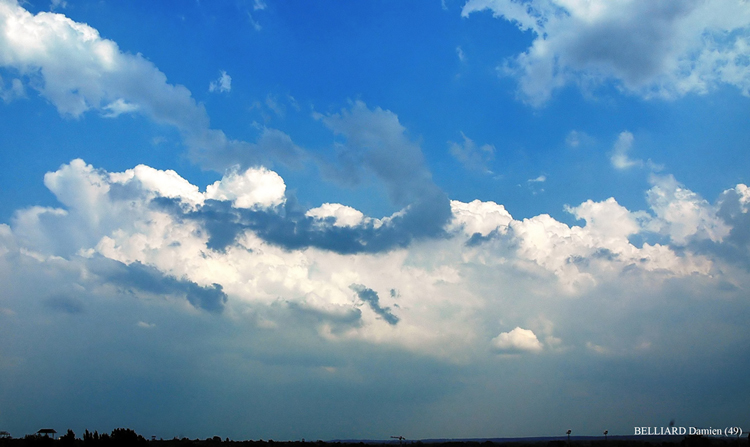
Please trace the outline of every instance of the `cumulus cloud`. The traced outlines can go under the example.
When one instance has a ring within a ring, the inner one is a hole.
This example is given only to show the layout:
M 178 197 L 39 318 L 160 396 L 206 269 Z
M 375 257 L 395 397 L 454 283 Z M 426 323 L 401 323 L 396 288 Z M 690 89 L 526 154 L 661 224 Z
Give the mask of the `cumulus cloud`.
M 645 97 L 675 98 L 690 93 L 705 93 L 719 84 L 728 84 L 739 88 L 745 96 L 750 94 L 750 44 L 750 4 L 737 0 L 716 4 L 698 1 L 678 2 L 626 1 L 622 2 L 600 1 L 585 2 L 564 0 L 543 1 L 495 0 L 468 0 L 463 7 L 462 17 L 488 8 L 497 17 L 511 22 L 522 31 L 530 31 L 535 38 L 527 50 L 504 63 L 501 71 L 519 78 L 519 95 L 532 105 L 543 105 L 551 96 L 553 91 L 569 83 L 575 83 L 587 88 L 612 79 L 623 89 Z
M 718 209 L 694 192 L 685 188 L 671 175 L 661 176 L 652 174 L 650 180 L 652 187 L 647 193 L 647 199 L 657 218 L 649 224 L 652 230 L 668 235 L 675 244 L 683 245 L 691 240 L 706 239 L 717 242 L 722 241 L 724 237 L 728 236 L 731 228 L 717 215 Z
M 128 113 L 143 114 L 158 123 L 174 126 L 179 130 L 191 158 L 205 168 L 223 172 L 234 169 L 243 173 L 249 168 L 280 163 L 293 168 L 301 168 L 311 157 L 286 134 L 276 129 L 262 128 L 257 141 L 252 143 L 230 139 L 220 130 L 212 129 L 204 107 L 196 102 L 185 87 L 168 83 L 165 75 L 142 56 L 123 53 L 114 42 L 100 37 L 98 32 L 87 25 L 75 22 L 60 14 L 43 12 L 33 15 L 11 0 L 4 0 L 0 5 L 0 46 L 0 64 L 15 69 L 25 77 L 39 80 L 28 84 L 55 105 L 61 114 L 77 118 L 91 109 L 111 118 Z M 405 129 L 392 112 L 378 108 L 372 110 L 357 100 L 350 109 L 326 116 L 319 115 L 322 122 L 341 140 L 336 146 L 337 159 L 333 162 L 318 161 L 330 177 L 349 185 L 355 185 L 372 176 L 384 184 L 393 203 L 404 211 L 392 217 L 391 235 L 369 246 L 399 246 L 412 239 L 440 234 L 451 213 L 447 197 L 433 182 L 419 146 L 408 137 Z M 228 184 L 210 189 L 219 200 L 232 200 Z M 220 78 L 227 83 L 217 81 L 215 89 L 229 88 L 229 76 Z
M 61 202 L 61 208 L 33 207 L 16 212 L 11 226 L 0 226 L 0 272 L 4 275 L 48 275 L 64 278 L 65 287 L 38 293 L 43 307 L 62 315 L 88 315 L 98 294 L 124 294 L 167 306 L 203 310 L 212 315 L 252 315 L 252 323 L 269 330 L 287 324 L 302 325 L 325 340 L 347 340 L 388 345 L 461 363 L 482 347 L 475 340 L 490 340 L 498 352 L 556 352 L 564 339 L 567 347 L 585 347 L 586 342 L 602 335 L 576 335 L 576 326 L 561 316 L 549 321 L 539 316 L 541 308 L 548 315 L 566 311 L 566 296 L 597 303 L 601 294 L 627 300 L 628 284 L 637 283 L 656 294 L 666 285 L 696 283 L 700 289 L 736 293 L 747 280 L 728 265 L 741 257 L 716 256 L 724 247 L 747 253 L 748 189 L 742 184 L 724 193 L 714 206 L 670 179 L 656 180 L 647 197 L 653 208 L 645 211 L 629 211 L 613 198 L 598 202 L 590 200 L 565 209 L 582 223 L 570 226 L 547 215 L 515 220 L 502 205 L 491 202 L 450 202 L 450 217 L 438 237 L 409 238 L 399 226 L 400 214 L 376 220 L 353 208 L 331 203 L 306 211 L 284 194 L 283 180 L 273 171 L 257 169 L 230 172 L 205 193 L 172 171 L 157 170 L 143 165 L 121 172 L 105 172 L 76 159 L 45 176 L 45 183 Z M 532 322 L 532 330 L 520 328 L 495 336 L 492 326 L 513 315 Z M 664 243 L 633 245 L 631 237 L 655 233 L 663 238 Z M 713 251 L 694 245 L 702 240 L 715 244 Z M 639 346 L 644 341 L 630 338 L 630 346 Z M 259 189 L 275 193 L 255 196 Z M 128 321 L 146 321 L 142 315 Z
M 227 93 L 231 91 L 231 86 L 232 78 L 225 71 L 221 70 L 219 78 L 213 81 L 209 85 L 209 92 Z
M 476 234 L 487 237 L 490 233 L 503 229 L 507 230 L 508 226 L 513 219 L 503 205 L 496 204 L 495 202 L 484 202 L 479 200 L 475 200 L 469 203 L 465 203 L 455 200 L 450 202 L 453 216 L 450 228 L 463 230 L 467 235 L 472 236 Z
M 285 192 L 286 186 L 283 180 L 277 173 L 261 167 L 256 169 L 250 168 L 240 175 L 235 168 L 221 179 L 206 188 L 206 199 L 232 201 L 235 208 L 264 208 L 278 206 L 285 202 Z
M 492 339 L 492 346 L 499 352 L 506 353 L 541 352 L 544 346 L 537 338 L 533 331 L 517 327 L 511 331 L 500 333 L 498 336 Z
M 44 12 L 33 15 L 11 0 L 4 0 L 0 5 L 0 27 L 3 31 L 0 40 L 0 64 L 17 69 L 21 74 L 31 77 L 39 77 L 41 82 L 30 84 L 37 89 L 65 115 L 76 117 L 91 109 L 99 110 L 120 100 L 142 106 L 145 113 L 158 121 L 175 125 L 185 130 L 191 125 L 207 128 L 207 118 L 204 111 L 190 96 L 190 92 L 183 87 L 167 84 L 165 75 L 141 56 L 122 53 L 114 42 L 101 38 L 98 32 L 87 25 L 75 22 L 60 14 Z

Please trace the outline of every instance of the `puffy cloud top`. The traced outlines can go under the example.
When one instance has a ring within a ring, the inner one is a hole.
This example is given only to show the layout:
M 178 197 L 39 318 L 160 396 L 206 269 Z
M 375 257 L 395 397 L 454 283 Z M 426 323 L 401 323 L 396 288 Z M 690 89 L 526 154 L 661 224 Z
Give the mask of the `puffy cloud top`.
M 285 192 L 286 186 L 283 180 L 278 174 L 263 167 L 258 168 L 251 168 L 240 174 L 235 170 L 231 171 L 220 180 L 207 187 L 206 194 L 207 199 L 232 201 L 234 206 L 238 208 L 250 208 L 278 206 L 285 202 Z
M 492 340 L 492 344 L 495 349 L 502 353 L 540 352 L 544 347 L 532 330 L 525 329 L 517 327 L 511 331 L 501 333 Z

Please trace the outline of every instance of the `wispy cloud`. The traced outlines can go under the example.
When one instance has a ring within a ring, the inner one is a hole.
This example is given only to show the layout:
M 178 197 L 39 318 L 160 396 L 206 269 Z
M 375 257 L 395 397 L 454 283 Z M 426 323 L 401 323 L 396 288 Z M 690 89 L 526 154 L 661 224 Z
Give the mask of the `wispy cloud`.
M 450 154 L 469 169 L 476 170 L 492 174 L 489 166 L 494 157 L 496 149 L 493 145 L 487 144 L 479 146 L 462 132 L 460 133 L 463 139 L 463 143 L 448 142 Z
M 621 170 L 630 169 L 628 168 L 644 166 L 642 160 L 634 160 L 629 158 L 628 153 L 632 148 L 634 138 L 633 134 L 625 130 L 624 132 L 620 133 L 617 140 L 614 145 L 611 158 L 610 159 L 612 164 L 616 169 Z

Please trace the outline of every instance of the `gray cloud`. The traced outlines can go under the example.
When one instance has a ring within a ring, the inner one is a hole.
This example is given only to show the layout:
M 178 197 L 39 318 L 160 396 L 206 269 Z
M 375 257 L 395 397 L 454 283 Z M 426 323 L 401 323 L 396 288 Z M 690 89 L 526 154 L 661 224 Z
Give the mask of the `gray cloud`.
M 358 294 L 356 295 L 364 302 L 368 304 L 370 308 L 384 320 L 391 325 L 396 325 L 400 319 L 395 315 L 391 313 L 391 309 L 388 307 L 384 308 L 380 306 L 378 293 L 362 285 L 358 284 L 353 284 L 349 287 Z
M 421 202 L 411 205 L 407 212 L 393 217 L 386 223 L 379 226 L 368 220 L 356 226 L 335 226 L 333 218 L 321 220 L 308 216 L 292 197 L 287 197 L 286 203 L 282 207 L 261 209 L 240 209 L 233 207 L 230 201 L 208 200 L 195 210 L 186 211 L 176 199 L 158 198 L 153 201 L 155 206 L 181 218 L 187 218 L 199 222 L 209 232 L 208 248 L 219 251 L 226 250 L 244 230 L 250 230 L 267 242 L 291 250 L 313 247 L 343 254 L 364 253 L 377 253 L 407 246 L 416 239 L 449 237 L 443 228 L 435 226 L 435 221 L 445 221 L 442 210 L 433 208 L 434 201 Z
M 386 186 L 391 201 L 398 206 L 406 206 L 401 225 L 408 233 L 418 235 L 439 235 L 451 214 L 448 196 L 433 182 L 419 145 L 409 139 L 407 132 L 393 112 L 379 108 L 371 110 L 362 101 L 356 101 L 349 110 L 343 110 L 339 113 L 320 117 L 323 123 L 344 140 L 335 146 L 337 158 L 335 162 L 322 162 L 324 171 L 328 176 L 341 183 L 351 185 L 361 184 L 368 174 L 372 174 Z
M 195 307 L 209 311 L 219 313 L 223 311 L 227 298 L 221 285 L 201 286 L 190 280 L 176 278 L 165 274 L 154 267 L 142 264 L 138 261 L 128 264 L 107 258 L 97 257 L 88 263 L 90 269 L 105 281 L 126 289 L 133 289 L 153 294 L 182 296 Z
M 748 212 L 746 203 L 743 204 L 743 196 L 736 187 L 723 192 L 717 201 L 717 215 L 731 228 L 728 235 L 720 241 L 704 240 L 692 241 L 690 248 L 698 252 L 718 256 L 730 262 L 741 266 L 750 272 L 750 212 Z
M 44 302 L 45 306 L 56 311 L 71 314 L 78 314 L 84 312 L 84 307 L 83 302 L 79 299 L 65 295 L 54 295 L 48 298 Z

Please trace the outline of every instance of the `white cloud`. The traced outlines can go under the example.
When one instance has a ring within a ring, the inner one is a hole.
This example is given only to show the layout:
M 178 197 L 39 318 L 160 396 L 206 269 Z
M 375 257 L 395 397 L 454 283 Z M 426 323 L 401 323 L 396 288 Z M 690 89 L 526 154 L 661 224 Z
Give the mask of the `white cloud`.
M 236 170 L 231 171 L 220 180 L 207 187 L 206 194 L 207 199 L 232 201 L 234 206 L 238 208 L 249 208 L 278 206 L 284 203 L 286 186 L 282 178 L 276 173 L 265 168 L 251 168 L 239 175 Z
M 453 219 L 449 227 L 453 230 L 460 229 L 469 237 L 477 233 L 485 237 L 494 231 L 505 232 L 513 219 L 503 206 L 492 202 L 484 202 L 477 200 L 468 203 L 452 200 L 451 207 Z
M 717 208 L 711 205 L 697 194 L 683 187 L 672 175 L 660 176 L 652 174 L 650 180 L 652 187 L 647 193 L 647 200 L 657 217 L 650 225 L 650 229 L 668 235 L 675 244 L 682 245 L 694 239 L 707 239 L 719 242 L 729 234 L 730 228 L 717 214 Z
M 44 81 L 30 84 L 54 104 L 62 114 L 77 117 L 89 109 L 101 110 L 119 100 L 141 106 L 144 112 L 157 120 L 186 128 L 191 125 L 208 126 L 204 110 L 198 106 L 184 87 L 168 85 L 165 76 L 141 56 L 122 53 L 114 42 L 101 38 L 96 30 L 85 24 L 75 22 L 60 14 L 44 12 L 33 15 L 13 1 L 4 0 L 0 5 L 0 64 L 16 68 L 25 76 L 41 77 Z
M 633 134 L 627 131 L 625 131 L 620 133 L 617 140 L 614 145 L 612 155 L 610 160 L 612 164 L 616 169 L 623 170 L 638 166 L 642 166 L 643 162 L 640 160 L 633 160 L 628 157 L 628 153 L 632 147 L 634 138 Z
M 113 183 L 122 184 L 126 184 L 135 178 L 145 190 L 154 192 L 158 195 L 162 197 L 179 199 L 185 203 L 195 206 L 203 203 L 204 199 L 204 195 L 200 192 L 197 186 L 191 184 L 172 170 L 161 171 L 145 165 L 138 165 L 134 169 L 130 169 L 120 173 L 113 173 L 109 174 L 109 178 Z
M 121 98 L 103 107 L 103 111 L 105 112 L 103 116 L 109 118 L 115 118 L 124 113 L 131 113 L 135 112 L 139 109 L 138 105 L 125 102 L 122 98 Z
M 654 2 L 646 0 L 625 1 L 531 0 L 468 0 L 461 11 L 464 17 L 481 10 L 490 9 L 494 16 L 514 23 L 520 30 L 533 32 L 534 40 L 528 49 L 505 63 L 503 72 L 519 77 L 520 96 L 526 101 L 537 106 L 546 102 L 554 90 L 572 82 L 588 88 L 608 80 L 615 80 L 622 89 L 647 97 L 675 98 L 690 93 L 704 93 L 721 83 L 735 85 L 745 95 L 750 94 L 750 44 L 750 6 L 746 1 L 734 0 L 719 3 L 694 1 L 682 2 Z
M 145 301 L 157 299 L 155 284 L 162 275 L 171 294 L 186 290 L 219 291 L 228 297 L 224 311 L 233 318 L 253 317 L 259 326 L 273 331 L 295 315 L 306 316 L 310 329 L 327 341 L 347 340 L 395 347 L 461 363 L 484 349 L 478 340 L 489 340 L 497 321 L 513 316 L 529 322 L 533 330 L 518 328 L 493 338 L 495 350 L 553 353 L 563 345 L 584 347 L 586 341 L 574 336 L 577 325 L 562 317 L 542 318 L 538 314 L 556 315 L 566 296 L 597 302 L 599 292 L 622 297 L 622 307 L 628 305 L 628 284 L 639 283 L 646 290 L 659 290 L 664 284 L 695 281 L 708 288 L 724 275 L 714 264 L 723 262 L 680 247 L 679 253 L 667 245 L 631 245 L 630 236 L 656 230 L 679 242 L 700 236 L 718 222 L 717 211 L 683 189 L 652 199 L 654 216 L 642 211 L 629 211 L 611 198 L 601 202 L 588 201 L 566 209 L 586 225 L 573 227 L 544 215 L 516 221 L 503 206 L 492 202 L 451 202 L 452 220 L 445 226 L 448 236 L 421 239 L 389 250 L 349 254 L 307 246 L 288 248 L 241 224 L 252 213 L 267 212 L 274 225 L 286 226 L 284 211 L 265 208 L 284 203 L 284 182 L 278 174 L 262 168 L 231 172 L 204 193 L 172 171 L 162 171 L 141 165 L 123 172 L 108 173 L 76 160 L 45 176 L 45 183 L 58 198 L 65 209 L 34 207 L 16 212 L 11 229 L 0 225 L 0 260 L 15 256 L 17 268 L 33 262 L 31 269 L 63 269 L 80 280 L 79 288 L 101 287 L 111 275 L 135 272 L 125 283 L 132 287 L 136 278 L 147 278 L 145 289 L 132 292 Z M 325 204 L 306 213 L 321 230 L 341 234 L 361 227 L 373 232 L 377 222 L 353 208 L 338 204 Z M 378 295 L 377 306 L 364 306 L 352 289 L 353 283 Z M 215 214 L 225 208 L 210 207 L 205 199 L 232 200 L 230 221 L 223 220 Z M 232 239 L 220 250 L 211 249 L 210 240 L 233 227 Z M 663 210 L 684 210 L 686 201 L 702 206 L 697 223 L 694 214 Z M 199 302 L 176 297 L 168 304 L 187 309 Z M 381 314 L 387 308 L 394 318 L 386 322 Z M 172 204 L 154 200 L 160 197 L 180 200 Z M 691 231 L 675 227 L 680 219 Z M 115 270 L 104 261 L 121 263 Z M 631 339 L 628 346 L 638 346 L 641 341 Z
M 229 139 L 221 130 L 211 129 L 208 116 L 204 107 L 193 99 L 189 90 L 183 86 L 168 83 L 166 75 L 140 54 L 134 55 L 122 52 L 115 42 L 101 37 L 97 30 L 83 23 L 78 23 L 58 13 L 43 12 L 33 15 L 12 0 L 1 0 L 0 5 L 0 66 L 10 67 L 19 72 L 22 79 L 29 79 L 28 85 L 52 103 L 62 115 L 77 118 L 89 111 L 96 111 L 107 117 L 116 117 L 124 113 L 140 113 L 160 124 L 170 125 L 178 129 L 193 161 L 201 163 L 203 167 L 221 172 L 238 163 L 244 168 L 273 160 L 289 163 L 298 163 L 301 152 L 286 134 L 272 129 L 265 129 L 258 144 Z M 228 92 L 231 87 L 231 78 L 223 71 L 220 78 L 212 83 L 216 92 Z M 24 85 L 13 82 L 11 90 L 2 90 L 2 96 L 6 101 L 19 96 Z M 269 147 L 263 138 L 275 140 Z
M 528 183 L 542 183 L 546 181 L 546 179 L 547 179 L 545 175 L 541 175 L 537 177 L 532 179 L 527 180 Z
M 496 337 L 492 339 L 492 344 L 495 349 L 502 353 L 512 353 L 535 352 L 539 352 L 543 350 L 543 345 L 537 338 L 533 331 L 517 327 L 509 332 L 505 332 L 501 333 Z
M 227 93 L 231 91 L 231 85 L 232 79 L 223 69 L 220 73 L 220 77 L 209 84 L 209 92 Z
M 334 203 L 324 203 L 319 207 L 311 209 L 306 212 L 306 215 L 318 219 L 334 218 L 333 226 L 344 227 L 352 227 L 361 224 L 365 218 L 363 213 L 351 207 Z

